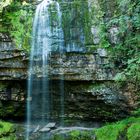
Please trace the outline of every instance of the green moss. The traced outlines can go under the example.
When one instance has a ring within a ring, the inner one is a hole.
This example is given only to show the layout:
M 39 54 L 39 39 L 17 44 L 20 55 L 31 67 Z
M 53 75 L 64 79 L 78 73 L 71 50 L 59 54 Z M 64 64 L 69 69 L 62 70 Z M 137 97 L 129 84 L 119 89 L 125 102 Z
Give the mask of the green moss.
M 86 44 L 92 44 L 93 40 L 92 42 L 91 25 L 90 14 L 88 8 L 88 4 L 87 0 L 83 1 L 76 1 L 78 0 L 66 3 L 60 3 L 62 12 L 62 24 L 64 32 L 65 42 L 66 44 L 71 42 L 72 41 L 76 43 L 78 45 L 83 45 L 82 43 L 84 42 L 84 46 Z M 84 37 L 83 42 L 81 42 L 81 36 Z
M 73 139 L 74 140 L 76 140 L 80 135 L 80 131 L 76 130 L 74 132 L 73 130 L 70 134 Z
M 82 131 L 74 130 L 76 131 L 72 131 L 70 135 L 71 135 L 72 139 L 70 140 L 92 140 L 93 133 L 91 132 L 93 131 Z
M 121 131 L 122 132 L 124 130 L 125 126 L 125 124 L 115 124 L 113 125 L 108 125 L 96 130 L 95 132 L 97 139 L 98 140 L 117 140 L 118 137 Z
M 10 136 L 0 138 L 0 140 L 16 140 L 16 136 L 13 134 L 9 135 Z
M 32 28 L 32 11 L 28 11 L 24 10 L 21 9 L 21 10 L 14 12 L 10 12 L 6 14 L 7 18 L 9 18 L 11 26 L 11 29 L 10 34 L 14 41 L 17 47 L 25 50 L 29 51 L 30 47 L 31 32 Z
M 123 134 L 125 138 L 127 135 L 128 139 L 129 140 L 138 140 L 140 137 L 140 118 L 131 117 L 131 118 L 126 119 L 118 122 L 116 123 L 110 124 L 95 130 L 95 135 L 96 133 L 97 140 L 116 140 L 121 136 L 119 135 Z M 127 134 L 123 132 L 125 132 L 126 130 Z
M 4 83 L 0 82 L 0 90 L 6 89 L 4 88 L 8 85 L 6 84 L 2 84 Z
M 64 133 L 64 135 L 60 134 L 55 135 L 51 140 L 92 140 L 94 135 L 93 130 L 85 131 L 87 130 L 83 131 L 77 130 L 73 130 L 69 132 L 65 135 Z
M 7 139 L 11 140 L 13 139 L 14 140 L 13 138 L 15 138 L 13 134 L 15 132 L 14 125 L 8 122 L 6 122 L 0 121 L 0 139 L 2 136 L 2 140 L 9 140 Z M 10 139 L 10 138 L 11 138 L 12 139 Z
M 125 119 L 119 122 L 120 123 L 128 125 L 134 123 L 140 123 L 140 117 L 135 118 L 137 117 L 131 117 L 127 119 Z
M 140 140 L 140 121 L 139 123 L 135 123 L 130 126 L 127 131 L 127 136 L 128 140 Z
M 6 106 L 5 107 L 3 103 L 1 103 L 0 110 L 0 116 L 4 118 L 4 117 L 8 117 L 10 115 L 14 114 L 15 108 L 14 110 L 14 105 L 13 107 L 11 103 L 11 106 L 8 102 Z
M 83 131 L 77 130 L 73 130 L 69 132 L 62 134 L 61 133 L 54 136 L 51 140 L 93 140 L 96 136 L 96 140 L 126 140 L 124 139 L 133 140 L 139 140 L 140 138 L 140 117 L 136 118 L 137 117 L 130 117 L 132 118 L 128 118 L 121 121 L 119 121 L 115 123 L 107 124 L 104 126 L 100 128 L 86 131 L 85 130 Z
M 64 136 L 62 135 L 57 134 L 55 135 L 50 139 L 53 140 L 65 140 Z
M 140 108 L 132 112 L 132 115 L 135 116 L 140 116 Z M 140 93 L 139 94 L 140 96 Z M 140 101 L 139 100 L 139 102 L 140 102 Z

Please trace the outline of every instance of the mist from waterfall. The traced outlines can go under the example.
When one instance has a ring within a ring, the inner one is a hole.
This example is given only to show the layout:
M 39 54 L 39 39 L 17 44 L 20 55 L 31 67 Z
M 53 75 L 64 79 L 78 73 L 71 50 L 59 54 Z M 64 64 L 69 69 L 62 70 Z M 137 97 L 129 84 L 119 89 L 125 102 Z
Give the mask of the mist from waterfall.
M 28 79 L 28 87 L 27 108 L 27 131 L 26 140 L 29 140 L 30 131 L 32 125 L 45 125 L 50 122 L 53 121 L 53 116 L 52 114 L 54 106 L 52 105 L 54 104 L 53 97 L 51 93 L 52 87 L 52 83 L 50 79 L 49 78 L 49 69 L 51 66 L 49 59 L 51 57 L 51 53 L 54 51 L 58 53 L 60 56 L 63 52 L 63 42 L 64 44 L 61 16 L 62 16 L 59 4 L 60 3 L 49 0 L 43 0 L 37 7 L 34 20 L 33 29 L 33 34 L 31 51 L 30 58 L 29 72 Z M 61 73 L 59 79 L 59 89 L 58 93 L 60 98 L 58 103 L 57 101 L 57 106 L 59 106 L 59 112 L 55 113 L 57 117 L 62 119 L 59 120 L 61 126 L 63 124 L 63 120 L 62 118 L 64 114 L 64 90 L 63 73 Z M 42 136 L 41 140 L 47 140 Z M 54 19 L 51 18 L 55 16 L 56 18 Z M 52 17 L 51 14 L 55 14 Z

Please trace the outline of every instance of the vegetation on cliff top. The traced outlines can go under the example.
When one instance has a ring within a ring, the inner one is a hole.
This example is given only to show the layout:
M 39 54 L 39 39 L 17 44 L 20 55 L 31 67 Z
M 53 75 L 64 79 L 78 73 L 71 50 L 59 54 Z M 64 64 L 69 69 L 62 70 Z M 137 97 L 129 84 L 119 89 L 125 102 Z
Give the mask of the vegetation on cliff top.
M 140 15 L 139 17 L 140 11 L 140 1 L 138 0 L 116 0 L 115 3 L 115 10 L 109 12 L 112 14 L 110 15 L 108 19 L 104 14 L 103 20 L 104 19 L 102 23 L 101 24 L 101 41 L 102 45 L 101 45 L 104 49 L 104 47 L 109 50 L 111 58 L 115 63 L 115 67 L 119 69 L 120 73 L 115 77 L 116 80 L 121 82 L 128 81 L 129 81 L 136 84 L 137 82 L 137 87 L 140 80 L 140 52 Z M 111 42 L 109 34 L 110 29 L 113 29 L 117 32 L 112 35 L 117 38 L 116 42 Z M 104 13 L 108 10 L 111 10 L 111 6 L 110 9 L 106 8 L 102 9 Z M 105 1 L 102 1 L 103 6 L 104 8 L 106 4 Z
M 30 49 L 31 34 L 32 30 L 33 15 L 33 11 L 31 5 L 25 2 L 15 1 L 10 1 L 10 3 L 7 3 L 6 7 L 5 4 L 2 9 L 1 18 L 1 23 L 2 29 L 1 27 L 0 32 L 5 33 L 11 34 L 10 35 L 11 37 L 16 46 L 20 49 L 24 49 L 25 51 L 29 51 Z

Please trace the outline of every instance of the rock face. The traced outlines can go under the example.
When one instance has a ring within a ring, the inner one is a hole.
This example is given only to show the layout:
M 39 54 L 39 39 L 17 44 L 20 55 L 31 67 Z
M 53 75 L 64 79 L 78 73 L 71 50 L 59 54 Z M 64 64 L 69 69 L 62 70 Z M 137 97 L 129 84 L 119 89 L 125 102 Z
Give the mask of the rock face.
M 72 120 L 76 120 L 80 119 L 85 120 L 107 120 L 109 119 L 110 121 L 119 118 L 127 116 L 129 111 L 130 111 L 130 105 L 128 99 L 131 96 L 124 96 L 123 92 L 121 92 L 119 88 L 115 87 L 117 86 L 111 82 L 96 81 L 65 81 L 64 85 L 65 85 L 65 93 L 64 97 L 65 97 L 64 101 L 65 111 L 64 109 L 65 114 L 65 118 L 71 119 Z M 57 100 L 58 96 L 57 91 L 59 86 L 57 86 L 57 81 L 53 83 L 54 87 L 53 90 L 51 89 L 54 101 L 54 112 L 53 117 L 57 117 L 55 113 L 60 111 L 59 103 Z
M 0 54 L 0 80 L 17 80 L 26 79 L 27 73 L 27 63 L 25 59 L 26 55 L 24 51 L 21 51 L 16 48 L 11 41 L 11 39 L 5 34 L 1 34 L 0 37 L 1 42 L 0 43 L 0 51 L 1 49 Z
M 71 81 L 79 81 L 83 80 L 87 81 L 94 80 L 111 80 L 114 74 L 113 73 L 112 69 L 108 67 L 104 67 L 109 64 L 108 60 L 106 56 L 99 56 L 101 55 L 97 52 L 93 52 L 95 53 L 88 53 L 90 54 L 82 53 L 68 53 L 62 54 L 60 55 L 56 53 L 52 54 L 51 55 L 49 59 L 49 78 L 55 80 L 59 80 L 60 75 L 64 74 L 64 80 Z M 43 68 L 41 67 L 34 67 L 34 74 L 39 77 L 42 77 L 41 72 Z M 38 59 L 37 61 L 39 61 Z
M 71 0 L 71 2 L 59 0 L 61 3 L 61 8 L 63 12 L 62 17 L 62 24 L 64 32 L 64 43 L 67 51 L 64 54 L 52 53 L 49 58 L 49 79 L 53 84 L 53 88 L 49 90 L 54 100 L 53 118 L 57 118 L 57 112 L 61 111 L 57 103 L 58 96 L 59 96 L 57 91 L 58 87 L 58 83 L 57 82 L 63 74 L 65 89 L 64 88 L 65 95 L 64 100 L 65 112 L 64 117 L 67 119 L 86 119 L 99 120 L 116 119 L 127 116 L 130 111 L 136 104 L 137 97 L 130 90 L 130 86 L 133 90 L 133 85 L 120 89 L 114 82 L 113 78 L 115 74 L 112 63 L 108 61 L 108 57 L 107 52 L 103 49 L 99 49 L 99 44 L 100 40 L 99 35 L 100 30 L 97 24 L 91 26 L 91 20 L 89 14 L 90 11 L 92 14 L 92 8 L 94 7 L 92 16 L 93 20 L 98 20 L 98 14 L 101 14 L 98 8 L 100 7 L 98 0 L 93 1 L 89 0 L 87 1 Z M 27 81 L 29 56 L 22 50 L 17 49 L 7 34 L 0 33 L 0 102 L 0 117 L 15 117 L 24 116 L 25 104 L 27 92 Z M 116 26 L 109 29 L 111 43 L 114 44 L 118 42 L 117 33 L 118 30 Z M 40 67 L 34 67 L 34 73 L 38 78 L 42 76 L 41 74 L 42 68 Z M 104 21 L 108 21 L 107 17 L 110 18 L 112 14 L 111 15 L 110 9 L 107 8 Z M 89 51 L 88 48 L 93 45 L 95 47 L 94 51 Z M 52 21 L 52 26 L 56 25 Z M 55 11 L 51 13 L 55 15 Z M 56 17 L 52 15 L 52 19 Z M 36 62 L 41 61 L 39 60 L 35 60 Z M 113 3 L 110 0 L 109 3 Z M 52 44 L 55 46 L 56 44 Z
M 104 50 L 97 50 L 91 53 L 67 53 L 60 55 L 56 53 L 52 53 L 49 61 L 50 65 L 49 72 L 49 78 L 53 84 L 53 88 L 50 91 L 53 97 L 54 101 L 53 117 L 57 118 L 57 113 L 61 109 L 57 103 L 58 96 L 57 90 L 59 87 L 57 83 L 61 74 L 64 74 L 65 96 L 64 102 L 65 108 L 65 118 L 78 119 L 91 119 L 96 120 L 117 119 L 126 116 L 129 112 L 131 108 L 135 103 L 136 98 L 129 92 L 125 88 L 125 92 L 121 91 L 113 82 L 113 77 L 115 73 L 113 69 L 108 66 L 109 64 L 107 55 Z M 21 49 L 21 51 L 15 48 L 11 41 L 2 38 L 3 40 L 0 44 L 1 51 L 0 54 L 0 97 L 1 101 L 0 108 L 1 116 L 5 117 L 9 116 L 19 117 L 23 116 L 24 112 L 26 97 L 27 89 L 26 85 L 27 75 L 28 57 Z M 35 68 L 35 73 L 38 77 L 42 76 L 40 74 L 41 68 Z
M 18 118 L 22 117 L 24 113 L 25 103 L 25 82 L 27 74 L 27 63 L 25 59 L 25 54 L 24 52 L 19 50 L 15 47 L 11 41 L 11 40 L 8 35 L 4 34 L 0 34 L 0 41 L 1 39 L 0 46 L 0 89 L 0 100 L 1 98 L 0 105 L 0 116 L 5 118 L 6 117 L 18 117 Z

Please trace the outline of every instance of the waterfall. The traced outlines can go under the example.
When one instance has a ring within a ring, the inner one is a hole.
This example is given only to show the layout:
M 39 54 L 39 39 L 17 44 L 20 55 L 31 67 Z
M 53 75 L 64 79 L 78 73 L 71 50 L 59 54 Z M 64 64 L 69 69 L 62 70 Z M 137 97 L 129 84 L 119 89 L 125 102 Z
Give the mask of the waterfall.
M 45 125 L 53 120 L 52 116 L 53 108 L 53 97 L 51 93 L 52 85 L 49 78 L 49 69 L 51 65 L 49 59 L 51 57 L 51 53 L 54 51 L 58 53 L 60 56 L 63 52 L 63 33 L 61 21 L 61 12 L 60 7 L 58 2 L 56 2 L 49 0 L 43 0 L 37 7 L 34 20 L 33 29 L 32 47 L 31 48 L 30 61 L 28 79 L 28 86 L 27 107 L 27 131 L 26 140 L 29 140 L 31 125 L 36 125 L 40 124 Z M 58 106 L 60 106 L 60 110 L 58 115 L 60 116 L 61 120 L 60 121 L 62 126 L 63 121 L 64 109 L 64 94 L 64 90 L 63 73 L 60 74 L 59 87 L 59 91 L 58 91 L 60 95 L 60 101 Z M 54 19 L 51 18 L 55 16 L 56 18 Z M 52 17 L 51 14 L 55 14 Z M 43 136 L 41 140 L 44 140 Z

